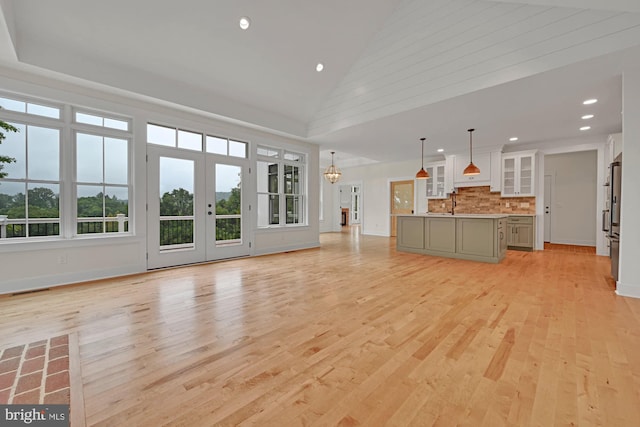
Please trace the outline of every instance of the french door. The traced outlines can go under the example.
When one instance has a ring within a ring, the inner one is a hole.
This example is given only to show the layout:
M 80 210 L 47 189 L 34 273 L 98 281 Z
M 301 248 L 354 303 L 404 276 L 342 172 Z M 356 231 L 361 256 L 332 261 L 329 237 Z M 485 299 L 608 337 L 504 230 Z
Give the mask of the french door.
M 148 171 L 147 214 L 148 258 L 147 265 L 149 269 L 194 263 L 249 255 L 249 212 L 247 198 L 242 190 L 248 169 L 247 159 L 238 159 L 175 148 L 148 146 Z

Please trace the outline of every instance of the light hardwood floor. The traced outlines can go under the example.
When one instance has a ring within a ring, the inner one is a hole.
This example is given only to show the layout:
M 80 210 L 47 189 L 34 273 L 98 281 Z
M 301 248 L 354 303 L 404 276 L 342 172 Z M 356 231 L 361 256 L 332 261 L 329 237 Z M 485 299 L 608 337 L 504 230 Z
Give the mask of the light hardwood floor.
M 640 300 L 616 297 L 607 257 L 559 251 L 509 252 L 505 260 L 497 265 L 395 252 L 395 239 L 344 233 L 322 234 L 320 249 L 179 268 L 0 299 L 0 346 L 4 347 L 65 333 L 77 334 L 87 425 L 107 426 L 218 425 L 297 426 L 467 425 L 472 426 L 526 425 L 635 426 L 640 425 Z

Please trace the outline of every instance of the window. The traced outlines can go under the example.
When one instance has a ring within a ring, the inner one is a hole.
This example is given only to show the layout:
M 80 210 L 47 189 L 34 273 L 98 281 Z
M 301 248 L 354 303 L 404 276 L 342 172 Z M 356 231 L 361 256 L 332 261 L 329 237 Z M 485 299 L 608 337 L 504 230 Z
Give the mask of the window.
M 206 135 L 206 151 L 209 153 L 241 158 L 247 158 L 247 143 L 220 137 Z
M 297 225 L 305 224 L 305 208 L 304 163 L 306 158 L 304 154 L 284 151 L 268 147 L 258 147 L 257 176 L 258 206 L 258 227 Z M 281 211 L 285 215 L 280 215 Z
M 61 112 L 60 108 L 51 106 L 44 105 L 37 103 L 17 100 L 4 97 L 0 97 L 0 108 L 15 112 L 56 119 L 60 119 Z
M 129 143 L 127 139 L 77 132 L 76 137 L 76 168 L 77 180 L 76 184 L 77 220 L 77 234 L 128 232 L 129 193 L 128 164 Z
M 196 151 L 203 151 L 203 134 L 169 127 L 151 124 L 147 124 L 147 143 Z
M 128 204 L 131 194 L 129 165 L 131 133 L 131 120 L 114 115 L 102 115 L 91 112 L 59 107 L 43 102 L 0 96 L 0 119 L 15 126 L 18 132 L 5 132 L 6 138 L 0 146 L 0 154 L 15 160 L 2 166 L 6 176 L 0 179 L 0 243 L 32 238 L 68 238 L 96 233 L 128 232 Z M 64 164 L 73 166 L 73 171 L 63 173 L 62 168 Z M 63 135 L 68 135 L 69 144 L 63 143 Z M 73 111 L 72 118 L 65 116 L 65 111 Z M 61 189 L 70 189 L 63 194 Z
M 60 129 L 21 123 L 10 122 L 19 132 L 5 132 L 6 138 L 0 146 L 0 154 L 13 158 L 16 161 L 4 165 L 3 172 L 7 174 L 5 178 L 0 180 L 0 213 L 3 223 L 2 238 L 9 238 L 58 236 L 60 231 Z
M 130 130 L 130 124 L 128 120 L 124 119 L 119 119 L 101 116 L 99 115 L 81 112 L 77 111 L 75 114 L 75 119 L 76 123 L 79 123 L 108 128 L 117 130 L 128 131 Z

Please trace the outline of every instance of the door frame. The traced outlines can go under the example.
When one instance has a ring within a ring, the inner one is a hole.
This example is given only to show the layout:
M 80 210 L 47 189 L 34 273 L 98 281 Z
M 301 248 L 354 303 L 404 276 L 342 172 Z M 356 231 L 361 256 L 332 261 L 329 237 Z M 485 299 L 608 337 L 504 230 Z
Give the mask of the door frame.
M 393 203 L 392 198 L 392 184 L 398 182 L 407 182 L 411 181 L 413 186 L 412 209 L 412 213 L 416 212 L 415 211 L 416 203 L 416 182 L 415 177 L 406 177 L 402 178 L 389 178 L 387 181 L 387 205 L 389 221 L 388 223 L 389 227 L 388 234 L 390 237 L 394 237 L 393 230 L 394 221 L 398 221 L 396 219 L 397 214 L 392 213 L 392 207 Z

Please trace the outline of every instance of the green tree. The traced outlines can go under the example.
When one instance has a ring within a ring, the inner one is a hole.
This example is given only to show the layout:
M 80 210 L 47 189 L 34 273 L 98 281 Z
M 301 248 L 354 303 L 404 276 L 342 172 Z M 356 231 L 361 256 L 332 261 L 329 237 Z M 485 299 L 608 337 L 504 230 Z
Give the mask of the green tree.
M 28 214 L 29 218 L 55 218 L 59 217 L 59 198 L 51 189 L 38 187 L 39 188 L 29 189 L 29 199 Z
M 193 194 L 187 190 L 182 188 L 175 189 L 171 192 L 164 193 L 160 201 L 160 216 L 186 216 L 193 215 Z
M 95 217 L 102 217 L 104 209 L 103 208 L 103 193 L 99 192 L 96 196 L 91 196 L 79 197 L 77 200 L 78 217 L 86 218 Z
M 18 132 L 17 128 L 1 120 L 0 121 L 0 145 L 6 137 L 5 132 Z M 3 178 L 7 176 L 7 173 L 2 171 L 4 164 L 9 163 L 15 162 L 15 159 L 4 155 L 0 155 L 0 178 Z
M 105 217 L 114 217 L 118 214 L 128 215 L 128 200 L 119 200 L 116 195 L 112 196 L 107 195 L 105 198 Z

